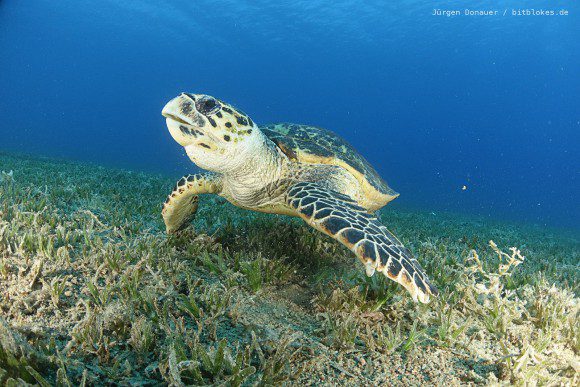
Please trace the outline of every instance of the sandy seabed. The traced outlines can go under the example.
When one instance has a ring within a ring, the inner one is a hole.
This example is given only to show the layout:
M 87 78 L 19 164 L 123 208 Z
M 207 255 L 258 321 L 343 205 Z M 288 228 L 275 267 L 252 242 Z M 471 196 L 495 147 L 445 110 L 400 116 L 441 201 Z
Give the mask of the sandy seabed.
M 577 233 L 490 221 L 456 215 L 382 209 L 381 219 L 415 253 L 441 294 L 428 305 L 415 304 L 400 286 L 378 275 L 369 278 L 350 251 L 295 219 L 240 210 L 217 197 L 203 197 L 193 226 L 176 235 L 166 236 L 160 214 L 161 204 L 175 183 L 169 178 L 76 163 L 0 153 L 0 344 L 0 383 L 8 385 L 263 385 L 495 385 L 578 385 L 580 367 L 579 278 L 580 244 Z

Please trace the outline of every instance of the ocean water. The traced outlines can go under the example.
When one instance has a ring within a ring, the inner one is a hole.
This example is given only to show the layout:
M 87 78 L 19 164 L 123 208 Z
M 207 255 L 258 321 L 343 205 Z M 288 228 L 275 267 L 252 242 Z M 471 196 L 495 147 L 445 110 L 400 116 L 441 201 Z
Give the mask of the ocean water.
M 0 150 L 79 160 L 130 169 L 165 173 L 177 178 L 196 169 L 170 136 L 160 113 L 164 104 L 180 92 L 207 93 L 242 108 L 258 124 L 282 121 L 311 124 L 334 130 L 354 145 L 401 196 L 389 205 L 416 208 L 436 214 L 443 211 L 557 227 L 579 229 L 580 107 L 580 6 L 571 1 L 537 1 L 521 2 L 469 1 L 469 10 L 498 10 L 498 15 L 465 15 L 466 2 L 450 1 L 197 1 L 177 0 L 166 4 L 156 1 L 34 1 L 0 1 Z M 460 11 L 461 15 L 433 15 L 435 9 Z M 555 15 L 538 15 L 538 10 L 555 10 Z M 534 9 L 532 16 L 521 9 Z

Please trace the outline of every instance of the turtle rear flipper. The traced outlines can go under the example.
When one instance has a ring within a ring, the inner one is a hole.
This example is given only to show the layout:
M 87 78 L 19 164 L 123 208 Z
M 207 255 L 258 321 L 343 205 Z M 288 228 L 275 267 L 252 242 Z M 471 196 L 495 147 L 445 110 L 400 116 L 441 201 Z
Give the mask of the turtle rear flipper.
M 428 302 L 431 295 L 437 296 L 438 290 L 428 279 L 423 269 L 407 248 L 383 225 L 350 197 L 334 191 L 326 189 L 315 183 L 309 182 L 304 182 L 293 185 L 288 191 L 286 201 L 309 225 L 341 242 L 357 255 L 366 268 L 367 275 L 372 276 L 376 270 L 382 273 L 386 276 L 404 286 L 412 296 L 415 301 Z
M 218 193 L 221 189 L 221 179 L 218 175 L 211 173 L 197 174 L 185 176 L 178 181 L 172 192 L 168 197 L 163 205 L 162 214 L 166 227 L 167 233 L 173 233 L 185 228 L 194 217 L 198 207 L 198 194 L 207 194 Z

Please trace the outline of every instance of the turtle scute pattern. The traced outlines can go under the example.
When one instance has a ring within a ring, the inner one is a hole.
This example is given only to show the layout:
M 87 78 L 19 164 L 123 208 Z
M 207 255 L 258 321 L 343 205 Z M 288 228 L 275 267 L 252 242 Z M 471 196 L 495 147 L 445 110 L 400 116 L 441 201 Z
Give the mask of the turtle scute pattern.
M 385 194 L 392 194 L 393 192 L 370 164 L 345 140 L 333 132 L 322 128 L 312 126 L 286 123 L 277 123 L 261 126 L 260 128 L 266 136 L 276 144 L 288 156 L 296 161 L 298 151 L 311 155 L 315 155 L 322 160 L 327 159 L 330 164 L 333 164 L 332 159 L 337 159 L 342 161 L 350 166 L 365 177 L 366 180 L 378 191 Z
M 431 295 L 436 296 L 438 292 L 437 288 L 430 282 L 422 267 L 406 247 L 378 221 L 376 217 L 367 212 L 348 196 L 336 192 L 323 189 L 315 183 L 303 182 L 295 185 L 289 189 L 286 200 L 288 205 L 295 209 L 305 221 L 314 227 L 338 240 L 354 252 L 366 267 L 367 275 L 373 275 L 375 270 L 381 272 L 389 278 L 403 285 L 410 293 L 415 301 L 428 302 Z

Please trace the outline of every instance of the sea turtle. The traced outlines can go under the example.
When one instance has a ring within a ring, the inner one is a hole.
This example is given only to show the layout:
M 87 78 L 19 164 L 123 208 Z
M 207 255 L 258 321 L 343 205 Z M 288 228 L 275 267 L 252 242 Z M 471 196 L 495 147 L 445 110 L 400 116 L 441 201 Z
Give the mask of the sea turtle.
M 365 266 L 367 275 L 371 276 L 378 271 L 404 286 L 410 293 L 415 301 L 428 302 L 431 295 L 436 296 L 438 291 L 428 279 L 423 269 L 407 248 L 372 214 L 398 196 L 359 153 L 343 139 L 331 131 L 313 126 L 282 123 L 258 127 L 251 118 L 231 105 L 208 95 L 183 93 L 167 103 L 162 112 L 173 139 L 185 148 L 187 155 L 197 166 L 211 172 L 185 176 L 179 180 L 163 206 L 162 214 L 168 234 L 184 228 L 197 211 L 199 194 L 219 194 L 235 206 L 256 211 L 301 217 L 307 224 L 339 241 L 355 253 Z

